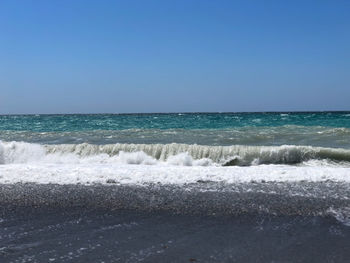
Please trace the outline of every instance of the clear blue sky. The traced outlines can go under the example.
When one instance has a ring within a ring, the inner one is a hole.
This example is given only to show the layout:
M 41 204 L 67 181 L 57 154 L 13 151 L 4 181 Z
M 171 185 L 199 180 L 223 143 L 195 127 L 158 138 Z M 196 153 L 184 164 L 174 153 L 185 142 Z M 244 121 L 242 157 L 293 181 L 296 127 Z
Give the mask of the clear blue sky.
M 159 1 L 145 0 L 141 1 L 35 0 L 1 0 L 0 5 L 0 113 L 90 113 L 220 111 L 278 111 L 301 110 L 350 110 L 350 1 L 333 0 L 299 1 L 195 1 L 189 0 Z

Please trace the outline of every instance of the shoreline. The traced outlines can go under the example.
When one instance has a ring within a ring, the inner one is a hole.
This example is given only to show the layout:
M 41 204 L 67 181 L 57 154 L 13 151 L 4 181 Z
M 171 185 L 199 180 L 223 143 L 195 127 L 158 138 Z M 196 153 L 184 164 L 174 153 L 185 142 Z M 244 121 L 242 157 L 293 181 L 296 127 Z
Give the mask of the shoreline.
M 328 216 L 332 210 L 339 211 L 350 208 L 350 183 L 322 182 L 249 183 L 227 184 L 199 181 L 199 183 L 183 185 L 172 185 L 150 184 L 141 186 L 133 185 L 119 185 L 114 182 L 106 184 L 80 185 L 36 184 L 32 183 L 0 184 L 0 203 L 3 214 L 9 209 L 14 209 L 24 207 L 40 208 L 41 207 L 63 209 L 75 207 L 84 207 L 90 209 L 127 209 L 143 211 L 169 211 L 176 214 L 229 215 L 256 214 L 269 214 L 274 216 L 291 215 L 313 216 L 317 215 Z

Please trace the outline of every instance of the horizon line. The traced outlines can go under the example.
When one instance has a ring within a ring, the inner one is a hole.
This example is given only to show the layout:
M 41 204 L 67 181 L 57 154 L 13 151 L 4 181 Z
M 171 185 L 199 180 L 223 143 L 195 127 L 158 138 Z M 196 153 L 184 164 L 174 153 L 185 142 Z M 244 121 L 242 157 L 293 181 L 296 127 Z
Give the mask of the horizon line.
M 136 112 L 114 113 L 109 112 L 101 113 L 18 113 L 0 114 L 0 116 L 4 116 L 33 115 L 140 115 L 163 114 L 243 114 L 250 113 L 248 114 L 255 113 L 335 113 L 350 112 L 350 110 L 320 110 L 304 111 L 300 111 L 296 110 L 298 111 L 219 111 L 209 112 L 201 111 L 195 112 L 197 111 L 177 112 Z

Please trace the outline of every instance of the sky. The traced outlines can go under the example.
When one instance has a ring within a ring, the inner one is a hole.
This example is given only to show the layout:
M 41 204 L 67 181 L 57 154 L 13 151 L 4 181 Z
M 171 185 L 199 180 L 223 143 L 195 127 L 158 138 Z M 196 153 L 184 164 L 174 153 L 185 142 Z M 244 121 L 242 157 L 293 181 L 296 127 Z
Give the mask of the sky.
M 335 0 L 299 1 L 260 1 L 246 0 L 242 1 L 168 0 L 116 1 L 90 0 L 0 0 L 0 114 L 79 113 L 189 112 L 287 111 L 350 110 L 350 1 Z

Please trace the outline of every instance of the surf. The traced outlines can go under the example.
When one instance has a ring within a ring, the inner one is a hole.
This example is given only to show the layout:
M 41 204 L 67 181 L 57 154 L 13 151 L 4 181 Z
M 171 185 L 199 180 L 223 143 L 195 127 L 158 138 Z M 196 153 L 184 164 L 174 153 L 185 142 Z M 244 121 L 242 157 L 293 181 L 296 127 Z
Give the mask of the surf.
M 186 166 L 197 165 L 238 166 L 246 166 L 266 164 L 278 164 L 295 165 L 314 160 L 323 161 L 327 161 L 334 164 L 346 164 L 350 162 L 350 151 L 349 149 L 291 145 L 273 146 L 251 146 L 243 145 L 221 146 L 210 146 L 191 144 L 118 144 L 97 145 L 85 143 L 77 144 L 61 144 L 45 145 L 22 142 L 1 142 L 0 144 L 0 164 L 43 162 L 52 162 L 69 163 L 74 161 L 78 162 L 85 159 L 90 159 L 90 161 L 104 162 L 119 162 L 128 164 L 156 164 L 161 163 L 178 164 Z

